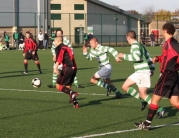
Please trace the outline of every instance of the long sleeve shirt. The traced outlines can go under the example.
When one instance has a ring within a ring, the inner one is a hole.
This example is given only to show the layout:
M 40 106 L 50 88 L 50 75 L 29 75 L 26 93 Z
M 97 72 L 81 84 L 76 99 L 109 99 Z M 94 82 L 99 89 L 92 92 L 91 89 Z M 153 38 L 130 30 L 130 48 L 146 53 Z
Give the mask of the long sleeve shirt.
M 154 71 L 155 69 L 155 67 L 150 56 L 145 47 L 136 41 L 137 42 L 134 42 L 131 46 L 130 54 L 124 54 L 124 59 L 130 61 L 134 62 L 134 67 L 135 71 L 145 71 L 143 70 Z
M 85 57 L 89 60 L 92 60 L 92 58 L 96 58 L 98 62 L 100 67 L 105 65 L 109 64 L 109 58 L 107 54 L 108 52 L 112 54 L 112 55 L 115 59 L 118 58 L 118 53 L 114 48 L 107 46 L 101 46 L 99 43 L 98 45 L 95 49 L 91 48 L 90 51 L 91 52 L 83 53 Z

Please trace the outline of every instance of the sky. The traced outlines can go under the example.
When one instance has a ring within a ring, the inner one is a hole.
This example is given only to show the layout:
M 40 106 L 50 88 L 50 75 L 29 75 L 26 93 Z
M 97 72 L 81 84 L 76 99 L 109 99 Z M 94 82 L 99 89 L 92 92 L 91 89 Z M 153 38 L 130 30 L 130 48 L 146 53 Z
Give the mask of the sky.
M 169 11 L 173 12 L 177 9 L 179 9 L 179 1 L 177 0 L 100 0 L 100 1 L 113 5 L 119 6 L 120 9 L 127 10 L 135 10 L 141 13 L 143 13 L 147 7 L 152 6 L 154 9 L 154 11 L 157 11 L 161 9 L 169 10 Z

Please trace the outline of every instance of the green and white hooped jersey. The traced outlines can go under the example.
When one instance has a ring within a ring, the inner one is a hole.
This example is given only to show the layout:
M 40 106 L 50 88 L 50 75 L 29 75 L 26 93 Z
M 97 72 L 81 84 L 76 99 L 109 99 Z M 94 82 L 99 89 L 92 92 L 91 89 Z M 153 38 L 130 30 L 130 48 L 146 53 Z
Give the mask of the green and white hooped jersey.
M 118 57 L 118 53 L 114 48 L 107 46 L 102 46 L 98 44 L 98 45 L 95 49 L 91 48 L 89 53 L 83 53 L 85 57 L 89 60 L 92 60 L 92 58 L 96 58 L 98 62 L 100 67 L 105 65 L 109 64 L 109 58 L 107 54 L 108 52 L 112 54 L 112 56 L 116 59 Z
M 154 71 L 155 69 L 155 67 L 149 54 L 144 46 L 136 41 L 137 42 L 134 42 L 131 46 L 130 54 L 124 54 L 124 59 L 129 61 L 133 61 L 134 63 L 134 67 L 135 71 Z
M 67 46 L 73 50 L 73 48 L 70 42 L 70 40 L 65 37 L 63 37 L 63 44 Z M 56 48 L 54 44 L 54 43 L 53 41 L 51 49 L 52 55 L 55 55 L 55 48 Z

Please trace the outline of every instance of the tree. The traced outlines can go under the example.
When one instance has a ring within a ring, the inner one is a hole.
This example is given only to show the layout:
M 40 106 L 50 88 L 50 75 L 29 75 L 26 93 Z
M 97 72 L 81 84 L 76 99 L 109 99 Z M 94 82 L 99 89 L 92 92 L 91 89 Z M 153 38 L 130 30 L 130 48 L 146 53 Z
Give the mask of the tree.
M 179 20 L 179 9 L 176 9 L 172 14 L 171 20 Z
M 126 11 L 128 12 L 135 15 L 141 15 L 138 11 L 134 10 L 130 10 Z
M 161 10 L 158 11 L 154 13 L 154 19 L 160 21 L 170 21 L 172 16 L 172 13 L 169 11 L 161 9 Z
M 154 9 L 153 5 L 149 5 L 151 6 L 145 7 L 143 14 L 143 18 L 144 17 L 146 21 L 152 21 L 154 16 Z
M 179 16 L 179 9 L 176 9 L 173 13 L 173 15 L 178 16 Z

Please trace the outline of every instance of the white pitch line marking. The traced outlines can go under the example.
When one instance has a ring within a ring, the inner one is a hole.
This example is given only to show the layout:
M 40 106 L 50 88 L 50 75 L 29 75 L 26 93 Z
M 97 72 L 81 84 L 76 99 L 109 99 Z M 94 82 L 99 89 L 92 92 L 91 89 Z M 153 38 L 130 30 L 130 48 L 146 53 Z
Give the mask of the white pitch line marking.
M 129 132 L 141 130 L 142 129 L 137 128 L 136 129 L 122 130 L 120 131 L 110 132 L 98 134 L 88 135 L 87 136 L 73 137 L 74 138 L 88 138 L 102 136 L 116 134 L 124 133 Z M 176 124 L 167 124 L 150 127 L 153 128 L 158 128 L 165 127 L 174 126 L 178 126 L 179 124 L 179 123 L 174 123 Z
M 13 91 L 26 92 L 33 92 L 46 93 L 50 93 L 63 94 L 62 92 L 56 91 L 48 91 L 34 90 L 30 90 L 16 89 L 10 89 L 0 88 L 0 90 L 9 91 Z M 78 94 L 86 95 L 99 96 L 106 96 L 106 94 L 102 94 L 92 93 L 93 94 L 85 93 L 80 93 Z M 111 96 L 115 96 L 113 95 L 108 95 Z
M 13 91 L 26 92 L 33 92 L 46 93 L 62 94 L 63 94 L 63 92 L 55 91 L 48 91 L 34 90 L 30 90 L 16 89 L 10 89 L 0 88 L 0 90 L 9 91 Z M 96 96 L 106 96 L 106 94 L 102 94 L 92 93 L 93 94 L 85 93 L 78 93 L 82 95 Z M 112 97 L 115 95 L 110 95 L 108 96 Z M 132 97 L 130 96 L 123 96 L 126 97 Z M 162 99 L 166 99 L 168 98 L 164 98 Z

